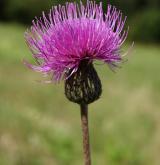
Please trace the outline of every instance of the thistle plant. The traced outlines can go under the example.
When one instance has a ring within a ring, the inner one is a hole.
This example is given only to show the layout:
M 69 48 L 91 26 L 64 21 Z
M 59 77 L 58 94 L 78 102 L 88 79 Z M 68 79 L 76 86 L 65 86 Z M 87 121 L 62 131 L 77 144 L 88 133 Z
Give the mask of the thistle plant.
M 83 137 L 83 142 L 85 165 L 91 165 L 91 161 L 89 139 L 88 116 L 88 105 L 100 98 L 102 91 L 102 85 L 94 66 L 94 61 L 99 60 L 107 64 L 112 69 L 116 68 L 123 60 L 123 54 L 121 54 L 121 48 L 127 36 L 128 30 L 123 30 L 125 25 L 126 17 L 123 18 L 121 11 L 110 5 L 108 5 L 107 12 L 103 12 L 102 1 L 98 4 L 94 1 L 87 0 L 86 4 L 81 3 L 66 3 L 65 5 L 53 6 L 48 15 L 43 13 L 41 18 L 33 20 L 32 25 L 30 30 L 26 31 L 25 35 L 25 39 L 36 61 L 37 65 L 33 65 L 25 61 L 25 64 L 30 68 L 36 71 L 41 72 L 45 75 L 51 75 L 50 82 L 59 82 L 64 79 L 65 96 L 71 101 L 80 105 Z

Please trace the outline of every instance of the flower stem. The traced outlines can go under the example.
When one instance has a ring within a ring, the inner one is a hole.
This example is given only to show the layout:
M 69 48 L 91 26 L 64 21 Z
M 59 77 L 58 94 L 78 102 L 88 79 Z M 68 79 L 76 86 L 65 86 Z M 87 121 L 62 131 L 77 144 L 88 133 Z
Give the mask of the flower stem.
M 83 140 L 83 147 L 84 153 L 85 165 L 91 165 L 91 160 L 90 151 L 89 136 L 88 120 L 88 105 L 86 104 L 81 104 L 81 120 L 82 124 Z

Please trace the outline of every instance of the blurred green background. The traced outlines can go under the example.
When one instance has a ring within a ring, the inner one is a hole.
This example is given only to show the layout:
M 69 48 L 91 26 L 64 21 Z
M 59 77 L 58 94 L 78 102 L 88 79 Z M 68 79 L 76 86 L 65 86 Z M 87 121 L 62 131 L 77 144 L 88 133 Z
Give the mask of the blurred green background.
M 23 36 L 24 32 L 30 25 L 35 16 L 40 16 L 42 11 L 47 11 L 53 5 L 64 2 L 60 1 L 46 0 L 0 0 L 0 80 L 0 165 L 82 165 L 83 160 L 81 131 L 80 122 L 80 114 L 78 105 L 73 104 L 67 101 L 64 95 L 63 83 L 57 85 L 51 84 L 42 84 L 35 81 L 41 80 L 42 76 L 26 68 L 22 63 L 22 58 L 33 60 L 24 40 Z M 93 165 L 160 165 L 160 159 L 160 73 L 160 0 L 114 0 L 109 2 L 122 10 L 124 14 L 128 16 L 127 25 L 131 26 L 129 37 L 124 49 L 131 45 L 132 41 L 135 41 L 135 45 L 132 51 L 128 57 L 129 61 L 115 74 L 109 70 L 107 66 L 103 65 L 102 66 L 96 65 L 96 67 L 102 80 L 103 88 L 103 93 L 101 99 L 90 106 L 90 131 L 91 137 Z M 104 10 L 107 3 L 104 3 Z

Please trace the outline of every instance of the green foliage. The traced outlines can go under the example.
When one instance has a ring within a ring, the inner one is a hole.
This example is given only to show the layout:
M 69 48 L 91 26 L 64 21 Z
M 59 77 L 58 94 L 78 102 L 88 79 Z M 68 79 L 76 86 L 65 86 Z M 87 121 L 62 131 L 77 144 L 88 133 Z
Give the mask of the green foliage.
M 132 21 L 131 26 L 130 24 L 131 30 L 131 38 L 135 39 L 136 40 L 148 42 L 160 42 L 160 29 L 159 31 L 160 23 L 160 10 L 146 10 L 146 11 L 139 13 L 138 13 Z
M 110 0 L 111 4 L 115 6 L 121 10 L 122 10 L 125 15 L 132 15 L 136 12 L 135 11 L 139 10 L 137 9 L 141 7 L 141 5 L 137 3 L 141 2 L 139 1 L 141 0 L 128 0 L 130 1 L 126 0 L 122 0 L 120 1 L 114 0 Z M 107 2 L 106 3 L 107 5 Z
M 6 19 L 8 20 L 12 20 L 17 21 L 23 23 L 27 23 L 27 24 L 31 23 L 31 19 L 32 21 L 35 17 L 40 17 L 42 15 L 42 11 L 49 12 L 52 6 L 60 4 L 58 0 L 46 0 L 48 1 L 40 0 L 6 0 L 7 1 L 2 0 L 4 8 L 4 10 L 2 14 L 4 14 Z M 61 4 L 66 2 L 65 0 L 61 0 Z M 71 1 L 73 0 L 68 0 Z
M 7 0 L 6 5 L 5 11 L 6 19 L 20 21 L 18 22 L 26 23 L 30 23 L 32 19 L 33 20 L 35 16 L 40 16 L 42 12 L 42 11 L 46 11 L 50 9 L 52 5 L 55 5 L 56 3 L 56 1 L 54 1 L 54 4 L 52 0 L 46 0 L 48 1 L 40 0 L 23 0 L 25 1 L 19 0 Z

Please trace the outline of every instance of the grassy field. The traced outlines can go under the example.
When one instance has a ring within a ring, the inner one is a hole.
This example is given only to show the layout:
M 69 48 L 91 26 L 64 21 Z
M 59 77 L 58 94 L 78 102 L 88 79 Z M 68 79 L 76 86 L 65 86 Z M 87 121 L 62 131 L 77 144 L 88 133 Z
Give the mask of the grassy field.
M 51 84 L 42 84 L 36 81 L 42 79 L 41 75 L 26 68 L 22 63 L 23 58 L 31 60 L 31 55 L 24 42 L 23 35 L 25 28 L 17 25 L 10 25 L 0 24 L 0 35 L 1 39 L 0 44 L 0 165 L 82 165 L 83 160 L 82 156 L 80 118 L 80 114 L 78 106 L 67 101 L 64 95 L 63 83 L 57 85 Z M 103 83 L 103 94 L 100 100 L 90 106 L 90 131 L 91 137 L 93 165 L 159 165 L 160 161 L 160 76 L 160 47 L 152 45 L 143 45 L 135 44 L 132 54 L 129 58 L 129 60 L 116 74 L 110 71 L 107 66 L 96 66 Z

